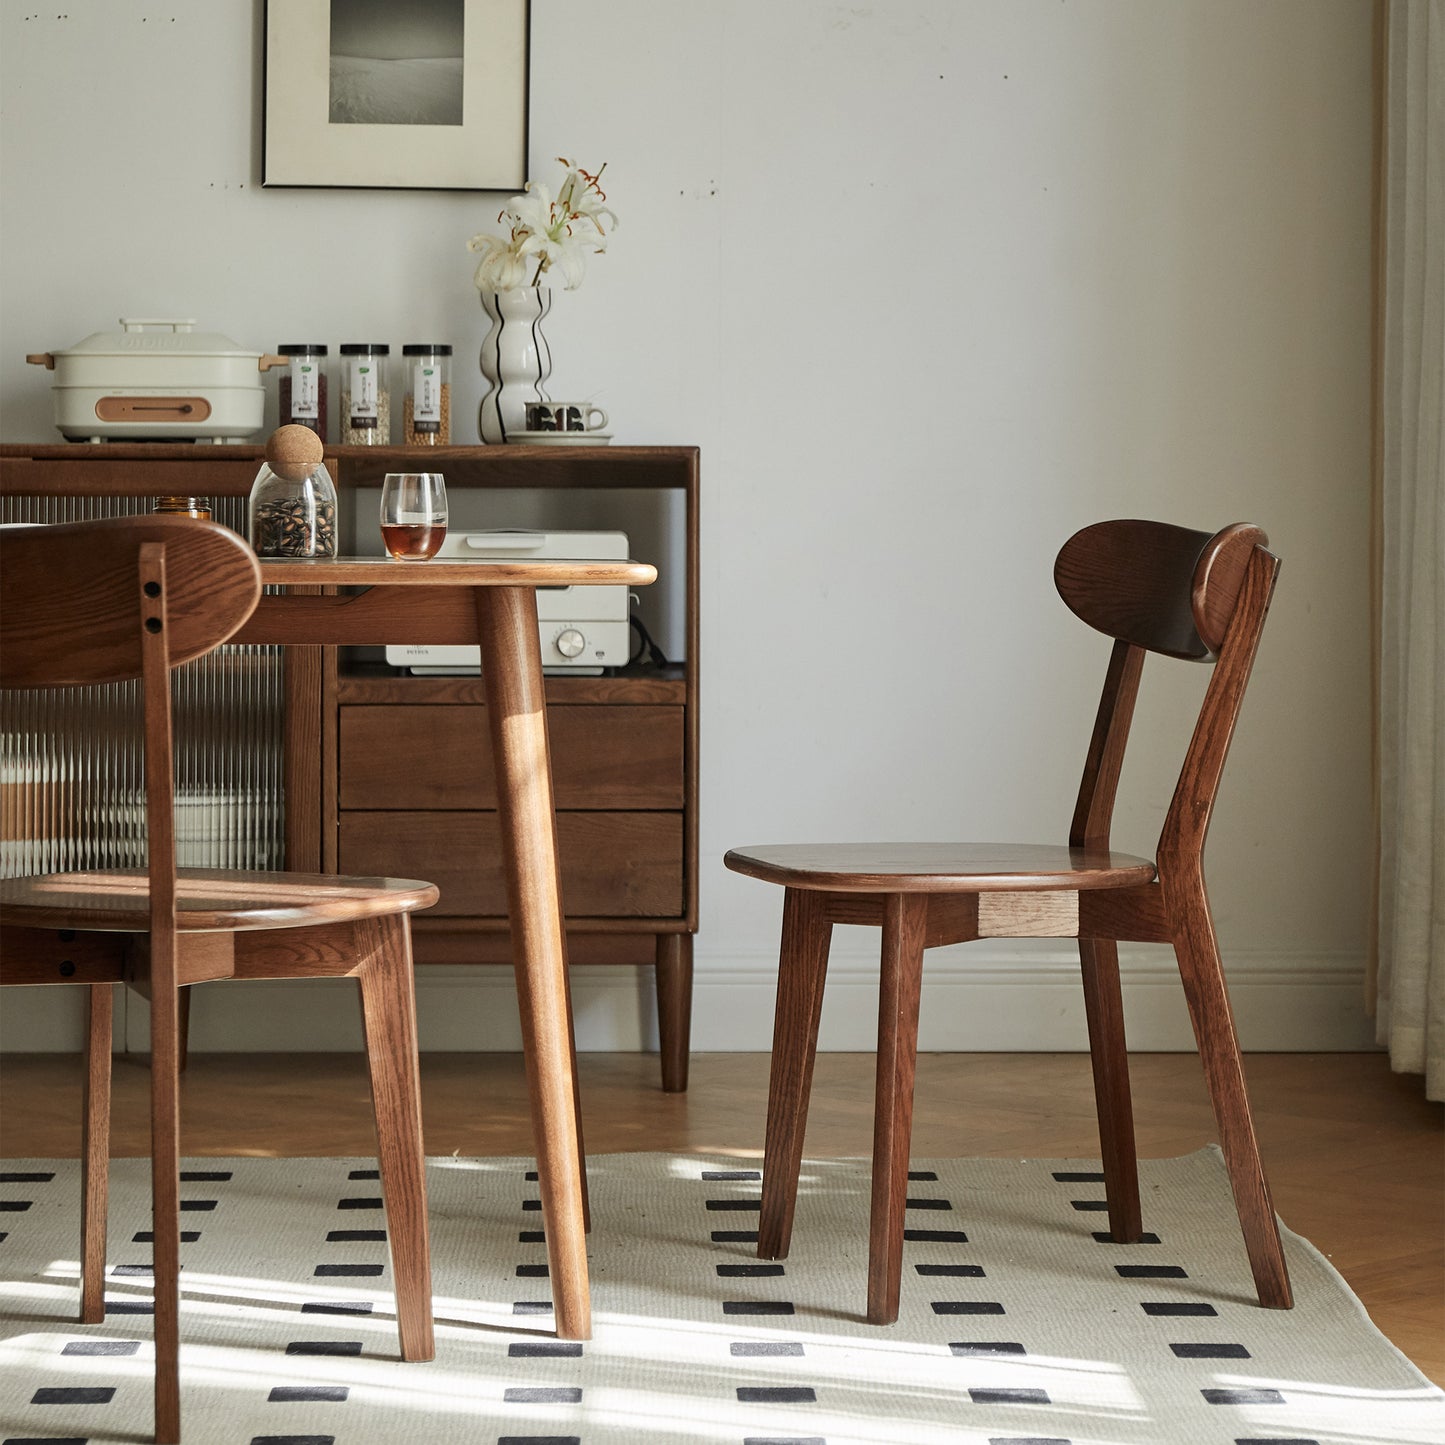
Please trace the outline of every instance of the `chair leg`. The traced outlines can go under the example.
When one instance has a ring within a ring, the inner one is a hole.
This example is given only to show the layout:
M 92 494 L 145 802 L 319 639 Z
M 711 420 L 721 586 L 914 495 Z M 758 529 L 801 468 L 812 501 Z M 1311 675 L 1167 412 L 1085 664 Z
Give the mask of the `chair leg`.
M 1130 1087 L 1116 941 L 1080 938 L 1079 947 L 1111 1238 L 1116 1243 L 1132 1243 L 1140 1239 L 1142 1225 Z
M 178 1445 L 180 1437 L 179 1340 L 179 1168 L 178 989 L 153 987 L 151 991 L 151 1109 L 153 1272 L 154 1326 L 156 1361 L 155 1388 L 155 1439 L 158 1445 Z
M 688 1084 L 693 975 L 693 936 L 689 933 L 664 933 L 657 935 L 655 971 L 660 1043 L 662 1087 L 665 1092 L 685 1092 Z
M 87 1040 L 87 1068 L 82 1107 L 82 1178 L 81 1323 L 99 1323 L 105 1319 L 104 1293 L 107 1238 L 108 1178 L 114 987 L 106 982 L 88 987 Z
M 826 896 L 816 891 L 787 889 L 785 893 L 767 1114 L 763 1178 L 757 1252 L 760 1259 L 786 1259 L 790 1244 L 832 928 L 825 915 Z
M 1188 892 L 1183 908 L 1175 907 L 1175 951 L 1260 1305 L 1269 1308 L 1292 1308 L 1293 1300 L 1275 1214 L 1258 1147 L 1247 1096 L 1243 1066 L 1210 910 L 1201 879 Z
M 403 913 L 359 922 L 356 926 L 358 950 L 364 962 L 358 973 L 378 1146 L 378 1156 L 393 1271 L 401 1354 L 408 1361 L 431 1361 L 435 1354 L 415 1003 L 409 920 Z
M 897 894 L 886 897 L 883 923 L 868 1280 L 868 1323 L 889 1324 L 896 1322 L 899 1309 L 922 967 L 928 911 L 927 895 Z

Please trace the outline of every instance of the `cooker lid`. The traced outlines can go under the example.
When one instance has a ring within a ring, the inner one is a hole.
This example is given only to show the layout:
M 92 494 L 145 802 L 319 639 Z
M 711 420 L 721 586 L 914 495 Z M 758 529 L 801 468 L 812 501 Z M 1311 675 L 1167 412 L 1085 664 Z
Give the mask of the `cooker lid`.
M 119 318 L 120 332 L 95 332 L 72 347 L 53 351 L 55 356 L 141 356 L 148 355 L 237 356 L 255 358 L 261 354 L 219 333 L 195 331 L 195 318 L 123 318 Z

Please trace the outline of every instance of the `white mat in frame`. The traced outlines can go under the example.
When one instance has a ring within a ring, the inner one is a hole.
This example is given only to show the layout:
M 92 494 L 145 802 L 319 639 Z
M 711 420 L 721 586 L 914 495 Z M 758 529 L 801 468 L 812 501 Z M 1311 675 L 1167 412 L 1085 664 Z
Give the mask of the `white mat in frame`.
M 372 1160 L 198 1159 L 187 1161 L 182 1323 L 184 1438 L 207 1445 L 362 1445 L 501 1441 L 509 1445 L 931 1445 L 935 1442 L 1101 1445 L 1111 1442 L 1301 1442 L 1418 1445 L 1445 1440 L 1445 1399 L 1375 1330 L 1339 1276 L 1305 1240 L 1286 1237 L 1298 1307 L 1268 1312 L 1255 1306 L 1226 1180 L 1216 1152 L 1142 1164 L 1146 1224 L 1160 1242 L 1121 1247 L 1105 1242 L 1096 1162 L 959 1160 L 915 1162 L 900 1323 L 885 1330 L 864 1324 L 868 1175 L 862 1161 L 808 1162 L 790 1260 L 761 1267 L 752 1250 L 759 1182 L 748 1160 L 651 1154 L 592 1157 L 594 1340 L 578 1347 L 553 1340 L 536 1190 L 525 1159 L 440 1159 L 429 1161 L 439 1358 L 423 1366 L 398 1361 L 383 1222 Z M 132 1441 L 149 1436 L 148 1244 L 134 1238 L 149 1227 L 145 1160 L 114 1161 L 108 1297 L 121 1307 L 101 1326 L 74 1325 L 79 1166 L 69 1161 L 6 1161 L 0 1186 L 0 1433 L 5 1441 Z

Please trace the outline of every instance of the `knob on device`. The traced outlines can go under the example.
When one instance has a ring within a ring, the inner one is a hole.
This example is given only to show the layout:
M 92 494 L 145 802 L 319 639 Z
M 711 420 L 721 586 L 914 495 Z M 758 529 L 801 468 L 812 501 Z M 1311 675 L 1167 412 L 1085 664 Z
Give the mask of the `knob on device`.
M 586 637 L 577 628 L 566 628 L 554 639 L 557 650 L 563 657 L 572 658 L 579 656 L 586 647 Z

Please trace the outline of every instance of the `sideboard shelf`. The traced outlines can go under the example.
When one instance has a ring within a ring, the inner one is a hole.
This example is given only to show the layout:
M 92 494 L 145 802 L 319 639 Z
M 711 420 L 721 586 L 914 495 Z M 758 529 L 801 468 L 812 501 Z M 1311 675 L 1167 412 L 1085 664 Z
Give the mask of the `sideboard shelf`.
M 327 447 L 326 456 L 343 510 L 356 487 L 377 487 L 387 470 L 441 470 L 449 490 L 675 491 L 684 505 L 682 557 L 653 557 L 663 586 L 682 568 L 684 660 L 661 667 L 631 667 L 600 676 L 550 676 L 546 683 L 558 806 L 558 828 L 570 963 L 651 966 L 656 978 L 664 1089 L 686 1088 L 698 878 L 698 451 L 689 447 Z M 284 752 L 285 864 L 291 868 L 429 877 L 443 890 L 437 909 L 413 921 L 418 964 L 510 963 L 503 883 L 494 856 L 495 806 L 483 750 L 461 740 L 485 735 L 485 689 L 479 676 L 414 676 L 333 648 L 287 648 L 285 666 Z M 0 492 L 9 518 L 61 521 L 118 509 L 144 510 L 144 499 L 165 494 L 218 498 L 218 518 L 236 527 L 264 450 L 260 446 L 109 443 L 23 445 L 0 445 Z

